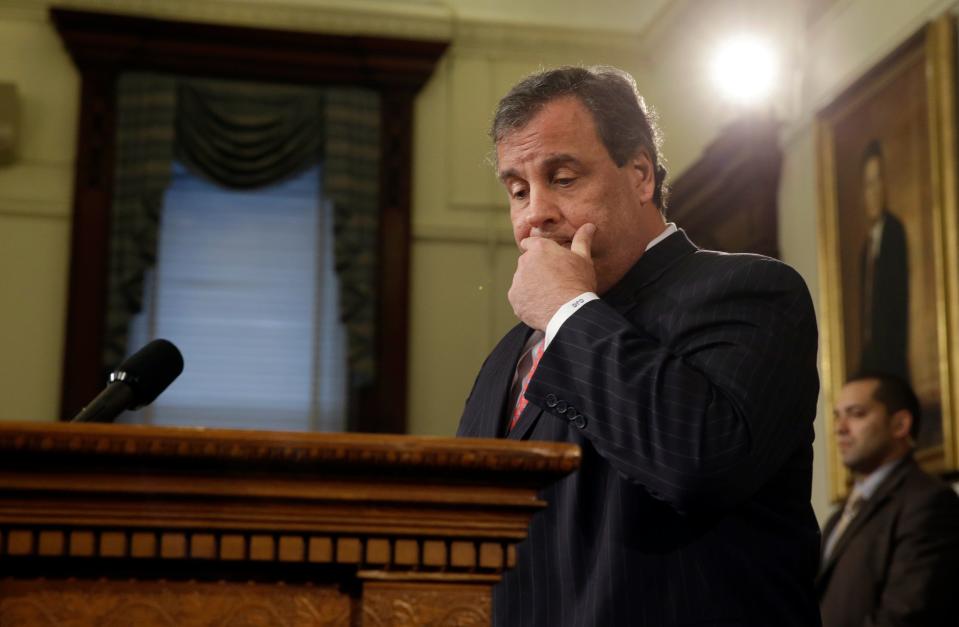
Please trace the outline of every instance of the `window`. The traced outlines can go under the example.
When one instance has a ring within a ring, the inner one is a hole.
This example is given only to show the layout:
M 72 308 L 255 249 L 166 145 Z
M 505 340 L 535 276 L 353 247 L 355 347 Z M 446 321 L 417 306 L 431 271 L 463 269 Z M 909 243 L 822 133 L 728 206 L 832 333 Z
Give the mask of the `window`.
M 125 414 L 120 421 L 182 426 L 195 425 L 230 428 L 337 431 L 345 428 L 347 376 L 345 330 L 339 321 L 338 280 L 332 264 L 332 217 L 329 204 L 322 200 L 319 166 L 279 184 L 253 191 L 226 190 L 194 175 L 177 163 L 164 202 L 156 266 L 146 277 L 144 307 L 131 326 L 129 344 L 131 354 L 153 338 L 167 338 L 179 347 L 184 357 L 184 372 L 149 408 Z

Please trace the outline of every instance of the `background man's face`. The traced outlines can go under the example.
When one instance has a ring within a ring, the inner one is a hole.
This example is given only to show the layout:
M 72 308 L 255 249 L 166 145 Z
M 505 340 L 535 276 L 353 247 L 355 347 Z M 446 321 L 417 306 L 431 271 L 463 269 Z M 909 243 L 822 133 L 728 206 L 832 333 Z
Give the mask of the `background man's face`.
M 888 460 L 897 448 L 897 438 L 893 431 L 894 418 L 887 410 L 885 406 L 873 397 L 878 385 L 878 380 L 867 380 L 849 382 L 841 389 L 834 412 L 836 437 L 843 463 L 854 473 L 869 474 Z
M 884 185 L 882 167 L 879 157 L 871 156 L 866 161 L 863 167 L 863 177 L 862 184 L 865 213 L 870 222 L 874 222 L 880 218 L 884 203 Z
M 634 254 L 628 243 L 641 240 L 639 213 L 643 199 L 630 161 L 623 168 L 616 165 L 598 135 L 592 115 L 577 98 L 569 97 L 550 102 L 523 127 L 507 134 L 497 145 L 499 177 L 508 192 L 514 237 L 518 245 L 526 237 L 546 237 L 568 248 L 577 229 L 585 223 L 593 223 L 597 227 L 591 247 L 600 294 L 619 278 L 611 270 L 622 266 L 627 255 Z

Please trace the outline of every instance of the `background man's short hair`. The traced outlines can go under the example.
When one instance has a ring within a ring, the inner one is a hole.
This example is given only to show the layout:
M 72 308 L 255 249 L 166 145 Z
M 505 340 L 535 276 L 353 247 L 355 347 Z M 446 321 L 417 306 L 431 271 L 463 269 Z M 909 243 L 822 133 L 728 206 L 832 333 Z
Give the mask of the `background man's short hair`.
M 499 103 L 495 113 L 490 133 L 494 143 L 498 143 L 509 133 L 525 126 L 548 103 L 563 97 L 575 97 L 589 110 L 593 117 L 599 136 L 613 161 L 620 167 L 644 148 L 647 152 L 655 170 L 655 185 L 653 202 L 664 212 L 668 201 L 667 172 L 660 149 L 661 137 L 654 115 L 638 92 L 633 78 L 627 72 L 607 66 L 575 67 L 567 66 L 531 74 L 514 86 Z
M 917 396 L 909 383 L 898 376 L 882 372 L 868 371 L 862 371 L 849 378 L 847 382 L 870 380 L 876 380 L 878 384 L 873 397 L 883 405 L 890 414 L 905 409 L 912 415 L 912 423 L 910 429 L 910 434 L 914 441 L 918 438 L 921 420 L 921 407 Z

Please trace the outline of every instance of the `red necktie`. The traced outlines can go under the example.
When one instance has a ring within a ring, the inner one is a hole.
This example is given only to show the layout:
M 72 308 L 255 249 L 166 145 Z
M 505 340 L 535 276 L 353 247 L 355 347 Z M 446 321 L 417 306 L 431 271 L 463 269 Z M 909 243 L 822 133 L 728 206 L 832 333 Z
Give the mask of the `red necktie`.
M 545 340 L 540 340 L 531 350 L 532 360 L 532 364 L 529 371 L 523 379 L 521 389 L 515 405 L 509 427 L 510 431 L 514 428 L 518 421 L 520 416 L 527 405 L 528 401 L 525 397 L 525 392 L 543 354 L 545 349 Z

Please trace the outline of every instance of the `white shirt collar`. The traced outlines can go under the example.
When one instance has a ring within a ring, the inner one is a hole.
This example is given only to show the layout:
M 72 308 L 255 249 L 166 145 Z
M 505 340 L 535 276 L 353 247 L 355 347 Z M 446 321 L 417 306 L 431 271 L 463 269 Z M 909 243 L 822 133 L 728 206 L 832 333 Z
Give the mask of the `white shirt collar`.
M 900 458 L 886 463 L 855 484 L 855 489 L 867 500 L 872 497 L 880 485 L 888 476 L 905 458 Z
M 885 216 L 883 216 L 873 224 L 869 232 L 870 238 L 870 255 L 874 258 L 879 256 L 882 237 L 885 221 Z
M 660 233 L 657 237 L 650 241 L 645 250 L 648 251 L 654 246 L 658 244 L 674 233 L 678 230 L 677 226 L 673 223 L 669 222 L 666 226 L 662 233 Z

